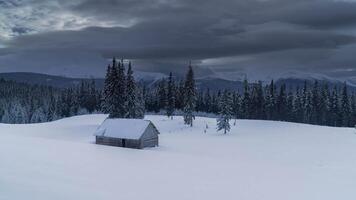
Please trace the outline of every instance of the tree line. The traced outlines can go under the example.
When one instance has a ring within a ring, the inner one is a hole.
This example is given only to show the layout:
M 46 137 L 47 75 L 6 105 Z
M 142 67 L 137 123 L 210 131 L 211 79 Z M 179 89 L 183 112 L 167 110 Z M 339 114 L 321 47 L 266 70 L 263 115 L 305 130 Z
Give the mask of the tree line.
M 356 123 L 356 94 L 349 92 L 345 82 L 341 88 L 336 87 L 330 88 L 328 84 L 316 80 L 313 84 L 309 84 L 305 81 L 303 87 L 299 87 L 287 90 L 286 83 L 277 87 L 273 80 L 268 84 L 262 84 L 262 82 L 250 83 L 245 79 L 242 91 L 228 91 L 228 90 L 213 92 L 208 89 L 204 91 L 201 90 L 195 93 L 195 96 L 189 99 L 195 101 L 190 105 L 194 105 L 194 112 L 209 113 L 218 116 L 218 125 L 227 132 L 229 128 L 228 123 L 229 119 L 253 119 L 283 121 L 305 123 L 319 125 L 353 127 Z M 166 111 L 167 116 L 171 116 L 173 112 L 186 113 L 185 101 L 186 94 L 184 80 L 174 80 L 171 74 L 168 79 L 163 79 L 155 85 L 155 90 L 145 93 L 146 107 L 146 111 L 153 112 Z
M 112 118 L 143 118 L 145 113 L 163 113 L 171 118 L 176 115 L 183 115 L 185 124 L 192 126 L 196 115 L 208 114 L 217 116 L 218 130 L 229 131 L 231 119 L 253 119 L 287 121 L 321 125 L 350 127 L 356 124 L 356 95 L 349 92 L 346 83 L 341 87 L 329 88 L 328 84 L 316 81 L 313 85 L 305 82 L 303 87 L 287 90 L 287 86 L 283 84 L 277 87 L 273 80 L 268 84 L 262 84 L 262 82 L 250 83 L 245 79 L 243 91 L 220 91 L 200 90 L 196 87 L 193 68 L 189 64 L 186 76 L 182 79 L 176 77 L 172 74 L 150 86 L 143 85 L 135 82 L 131 62 L 118 61 L 114 58 L 108 68 L 103 89 L 96 88 L 95 80 L 85 81 L 76 86 L 65 89 L 0 80 L 0 118 L 3 123 L 30 123 L 45 122 L 75 115 L 93 113 L 107 113 Z
M 35 123 L 46 122 L 55 120 L 80 114 L 85 114 L 99 112 L 101 109 L 99 104 L 101 96 L 100 90 L 96 89 L 94 81 L 82 82 L 79 86 L 65 89 L 61 89 L 47 86 L 33 85 L 0 79 L 0 118 L 2 123 L 20 124 L 23 123 Z

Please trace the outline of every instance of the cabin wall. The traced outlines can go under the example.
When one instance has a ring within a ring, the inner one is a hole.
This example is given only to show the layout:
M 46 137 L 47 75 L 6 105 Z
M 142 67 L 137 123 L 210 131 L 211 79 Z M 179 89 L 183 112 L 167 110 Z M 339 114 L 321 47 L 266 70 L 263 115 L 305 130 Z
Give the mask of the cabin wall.
M 149 124 L 141 138 L 141 146 L 142 148 L 147 147 L 153 147 L 158 146 L 158 133 L 154 126 L 151 124 Z
M 117 138 L 113 138 L 102 136 L 96 136 L 96 144 L 107 145 L 112 146 L 123 147 L 123 140 L 125 140 L 125 147 L 130 148 L 141 148 L 141 144 L 140 140 L 124 139 Z

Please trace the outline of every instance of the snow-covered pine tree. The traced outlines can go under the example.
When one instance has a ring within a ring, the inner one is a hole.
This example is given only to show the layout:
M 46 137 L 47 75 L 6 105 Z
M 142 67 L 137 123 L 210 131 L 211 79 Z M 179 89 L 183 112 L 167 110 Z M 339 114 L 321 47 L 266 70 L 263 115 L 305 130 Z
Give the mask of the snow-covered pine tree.
M 137 118 L 136 113 L 136 91 L 136 85 L 134 80 L 132 66 L 131 67 L 131 62 L 129 62 L 128 67 L 127 75 L 126 80 L 126 87 L 127 101 L 126 105 L 127 113 L 126 118 Z
M 240 117 L 241 113 L 241 97 L 238 92 L 234 92 L 233 97 L 232 110 L 233 108 L 233 117 L 235 118 L 234 125 L 236 125 L 236 120 Z
M 264 119 L 265 115 L 265 111 L 264 106 L 265 102 L 262 86 L 262 82 L 260 81 L 256 84 L 254 84 L 252 88 L 250 108 L 250 117 L 254 119 Z
M 311 119 L 311 123 L 314 124 L 318 124 L 320 121 L 320 92 L 317 79 L 315 80 L 313 88 L 311 94 L 311 102 L 312 106 Z
M 207 91 L 206 90 L 204 98 L 205 102 L 204 104 L 205 112 L 209 112 L 208 113 L 212 111 L 211 106 L 212 102 L 212 98 L 210 92 L 210 91 L 208 88 Z
M 244 117 L 242 117 L 247 119 L 250 118 L 250 109 L 251 105 L 250 90 L 249 84 L 246 78 L 243 83 L 244 91 L 242 100 L 242 104 L 241 108 Z
M 90 112 L 88 113 L 93 113 L 97 108 L 98 101 L 97 103 L 98 96 L 97 98 L 98 94 L 96 88 L 96 84 L 94 79 L 92 79 L 88 85 L 87 87 L 88 93 L 88 101 L 86 109 Z
M 346 82 L 345 82 L 343 86 L 343 87 L 341 95 L 341 108 L 342 122 L 342 126 L 344 126 L 346 127 L 350 125 L 350 113 L 351 115 L 350 108 L 350 100 L 348 94 Z
M 183 109 L 184 105 L 184 81 L 180 80 L 182 81 L 179 81 L 176 91 L 175 102 L 176 100 L 176 109 L 181 110 Z
M 173 117 L 175 110 L 175 84 L 174 82 L 172 73 L 170 73 L 169 76 L 167 90 L 167 104 L 166 113 L 169 118 L 173 119 Z
M 232 99 L 231 95 L 228 91 L 224 91 L 219 103 L 219 116 L 217 119 L 217 127 L 218 131 L 223 130 L 225 135 L 229 130 L 230 132 L 230 121 L 232 117 L 233 112 L 232 103 Z
M 112 67 L 110 74 L 111 79 L 109 84 L 110 84 L 111 95 L 113 95 L 109 98 L 112 98 L 110 107 L 111 107 L 109 114 L 109 118 L 123 118 L 122 112 L 123 108 L 122 105 L 124 101 L 121 99 L 123 98 L 119 91 L 119 80 L 118 67 Z
M 293 111 L 294 120 L 297 122 L 302 122 L 303 120 L 303 112 L 304 114 L 303 108 L 301 92 L 299 87 L 297 87 L 294 99 L 293 106 Z
M 271 82 L 269 85 L 268 84 L 265 101 L 266 113 L 266 118 L 270 120 L 272 120 L 276 119 L 276 91 L 275 87 L 274 82 L 272 79 Z
M 108 65 L 105 78 L 103 91 L 101 103 L 101 107 L 103 112 L 106 113 L 111 113 L 112 111 L 112 104 L 113 96 L 112 98 L 113 93 L 112 82 L 112 66 Z M 116 60 L 117 59 L 113 58 L 113 66 L 116 67 Z
M 167 83 L 166 79 L 162 79 L 158 84 L 157 93 L 158 101 L 158 105 L 159 109 L 166 109 L 167 107 Z
M 278 115 L 278 119 L 280 120 L 284 120 L 286 119 L 287 103 L 286 89 L 286 85 L 284 84 L 283 83 L 280 87 L 279 94 L 277 98 L 276 106 Z
M 195 85 L 194 74 L 191 64 L 190 63 L 189 68 L 186 77 L 184 87 L 184 110 L 183 108 L 184 116 L 184 123 L 188 125 L 193 126 L 193 121 L 195 118 L 194 113 L 196 105 L 196 89 Z
M 135 93 L 136 91 L 135 106 L 135 118 L 142 119 L 144 118 L 145 114 L 145 101 L 144 97 L 143 90 L 139 88 L 136 88 L 136 89 Z
M 287 95 L 287 103 L 286 101 L 287 106 L 286 121 L 292 121 L 296 118 L 293 117 L 295 117 L 293 112 L 294 110 L 294 95 L 291 90 L 292 89 L 290 89 Z
M 320 95 L 319 111 L 320 119 L 319 123 L 317 124 L 326 125 L 327 125 L 327 117 L 329 109 L 328 104 L 329 106 L 329 98 L 330 94 L 328 84 L 325 83 L 322 88 Z
M 355 125 L 356 119 L 356 98 L 355 93 L 352 93 L 350 100 L 351 104 L 351 122 L 352 122 L 351 126 L 355 126 L 356 124 Z
M 112 118 L 123 118 L 127 115 L 126 102 L 126 96 L 127 98 L 126 91 L 126 81 L 124 65 L 123 61 L 121 61 L 118 65 L 117 67 L 112 67 L 111 74 L 112 79 L 111 84 L 112 89 L 113 87 L 113 101 L 112 105 L 113 109 L 111 113 L 109 113 L 109 117 Z
M 338 94 L 336 86 L 335 86 L 331 94 L 329 100 L 330 98 L 329 105 L 330 113 L 328 119 L 328 124 L 332 126 L 338 126 L 341 124 L 340 121 L 340 106 Z
M 31 117 L 30 122 L 31 123 L 37 123 L 46 122 L 46 116 L 42 108 L 40 106 L 38 109 L 37 108 Z

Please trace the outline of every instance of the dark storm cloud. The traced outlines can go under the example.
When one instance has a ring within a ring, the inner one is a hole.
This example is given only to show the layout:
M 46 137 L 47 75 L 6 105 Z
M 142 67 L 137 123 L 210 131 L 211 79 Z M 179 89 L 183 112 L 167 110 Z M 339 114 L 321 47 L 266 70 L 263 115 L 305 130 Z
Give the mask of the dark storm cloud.
M 225 0 L 221 1 L 211 0 L 164 0 L 160 1 L 156 0 L 149 0 L 145 1 L 135 0 L 104 0 L 100 1 L 92 0 L 86 0 L 71 8 L 77 12 L 86 15 L 93 15 L 104 18 L 110 19 L 114 19 L 118 17 L 129 19 L 135 19 L 143 21 L 152 19 L 183 18 L 194 20 L 198 18 L 214 18 L 218 20 L 229 19 L 236 20 L 236 22 L 245 25 L 252 23 L 264 23 L 270 21 L 278 21 L 318 27 L 330 27 L 348 25 L 352 25 L 356 23 L 356 3 L 352 1 L 314 0 L 268 0 L 264 1 L 256 0 Z M 214 23 L 214 21 L 209 22 Z
M 151 71 L 164 71 L 177 70 L 178 66 L 185 66 L 189 59 L 201 67 L 202 75 L 222 70 L 239 72 L 244 70 L 261 68 L 272 71 L 291 69 L 301 70 L 310 69 L 324 73 L 332 73 L 331 68 L 355 68 L 355 61 L 350 53 L 355 45 L 355 34 L 344 31 L 346 27 L 352 30 L 356 25 L 356 2 L 348 1 L 316 0 L 226 0 L 222 1 L 210 0 L 149 0 L 145 1 L 135 0 L 89 0 L 57 1 L 31 0 L 32 4 L 26 4 L 34 7 L 30 13 L 36 16 L 14 16 L 17 26 L 0 27 L 0 30 L 9 31 L 8 35 L 19 35 L 3 42 L 7 48 L 0 49 L 0 55 L 7 55 L 0 57 L 0 65 L 16 64 L 16 57 L 32 54 L 31 64 L 27 68 L 36 67 L 36 63 L 45 69 L 41 56 L 48 62 L 59 67 L 72 63 L 85 66 L 86 57 L 72 56 L 77 52 L 89 56 L 96 55 L 97 60 L 90 59 L 92 63 L 98 64 L 113 56 L 122 57 L 134 60 L 140 65 L 140 69 Z M 43 19 L 32 23 L 27 28 L 26 23 L 17 22 L 20 18 L 30 21 L 32 18 Z M 21 7 L 23 1 L 17 0 L 5 5 L 12 7 Z M 51 21 L 46 21 L 48 13 L 51 13 Z M 42 6 L 46 8 L 45 12 L 37 7 Z M 94 66 L 88 63 L 94 73 Z M 51 22 L 57 22 L 53 26 Z M 55 12 L 50 11 L 55 8 Z
M 355 2 L 333 1 L 297 1 L 293 6 L 287 5 L 276 8 L 261 14 L 260 18 L 270 20 L 277 20 L 282 21 L 314 27 L 321 28 L 329 28 L 352 25 L 356 25 L 356 6 Z
M 341 45 L 349 44 L 355 42 L 355 37 L 341 34 L 316 30 L 306 30 L 298 28 L 281 28 L 282 24 L 270 24 L 252 27 L 242 31 L 233 32 L 229 31 L 216 33 L 207 27 L 203 28 L 196 24 L 204 24 L 199 22 L 186 25 L 182 24 L 178 26 L 170 21 L 155 21 L 140 23 L 128 28 L 106 28 L 94 27 L 88 28 L 78 31 L 59 31 L 40 34 L 20 36 L 15 39 L 8 42 L 7 45 L 14 48 L 30 50 L 28 49 L 74 49 L 80 51 L 86 50 L 95 51 L 109 57 L 116 55 L 121 55 L 125 57 L 134 59 L 185 58 L 200 59 L 238 55 L 260 53 L 300 48 L 336 48 Z M 175 20 L 177 23 L 182 21 Z

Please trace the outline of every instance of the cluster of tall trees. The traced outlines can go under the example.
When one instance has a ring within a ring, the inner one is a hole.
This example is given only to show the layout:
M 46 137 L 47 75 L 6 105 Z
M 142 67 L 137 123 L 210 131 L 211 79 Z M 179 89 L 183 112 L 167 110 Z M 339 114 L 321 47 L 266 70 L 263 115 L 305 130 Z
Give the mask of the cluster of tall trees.
M 114 57 L 112 63 L 112 64 L 107 67 L 107 70 L 101 105 L 103 112 L 109 114 L 109 118 L 143 118 L 145 113 L 144 100 L 142 90 L 136 83 L 133 76 L 133 72 L 131 62 L 128 63 L 128 69 L 126 73 L 125 69 L 125 65 L 123 59 L 118 63 Z
M 33 85 L 22 83 L 18 83 L 10 81 L 0 80 L 0 120 L 4 123 L 34 123 L 51 121 L 62 118 L 76 115 L 96 112 L 100 112 L 100 90 L 97 90 L 94 81 L 84 82 L 77 86 L 72 88 L 62 89 L 45 86 Z
M 353 93 L 349 93 L 346 83 L 341 87 L 337 87 L 329 88 L 329 84 L 316 81 L 312 85 L 305 82 L 302 87 L 290 88 L 283 84 L 278 87 L 275 85 L 273 80 L 268 84 L 264 85 L 262 82 L 250 83 L 246 80 L 244 82 L 244 89 L 241 91 L 208 91 L 197 91 L 191 94 L 185 90 L 186 82 L 172 79 L 172 75 L 167 79 L 161 80 L 157 85 L 155 90 L 145 94 L 146 105 L 146 109 L 151 112 L 158 112 L 163 109 L 167 111 L 167 116 L 171 116 L 172 112 L 183 111 L 183 116 L 187 113 L 186 109 L 195 112 L 210 113 L 218 116 L 218 129 L 224 130 L 224 132 L 229 130 L 229 120 L 234 118 L 237 119 L 253 119 L 272 120 L 296 122 L 321 125 L 350 127 L 356 125 L 356 95 Z M 187 105 L 187 93 L 192 104 Z M 170 99 L 175 98 L 174 104 Z
M 144 89 L 144 93 L 145 99 L 146 110 L 150 112 L 159 112 L 162 110 L 164 110 L 167 116 L 172 118 L 178 109 L 182 115 L 183 113 L 184 123 L 190 126 L 193 126 L 193 122 L 195 118 L 196 107 L 197 99 L 197 89 L 195 83 L 193 68 L 190 64 L 185 79 L 180 81 L 178 86 L 171 72 L 168 79 L 169 80 L 163 79 L 157 83 L 153 90 Z

